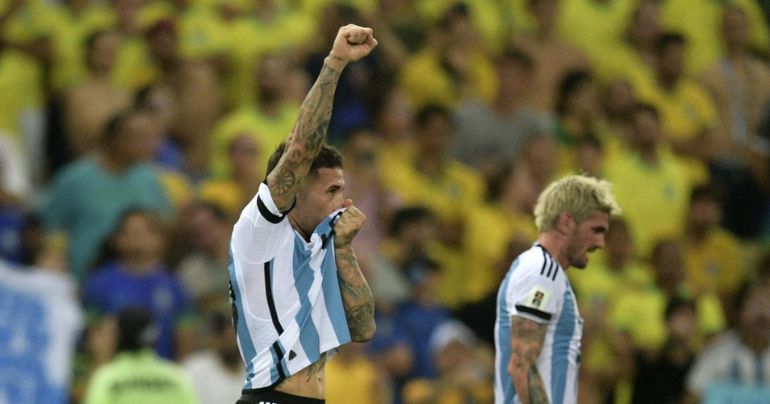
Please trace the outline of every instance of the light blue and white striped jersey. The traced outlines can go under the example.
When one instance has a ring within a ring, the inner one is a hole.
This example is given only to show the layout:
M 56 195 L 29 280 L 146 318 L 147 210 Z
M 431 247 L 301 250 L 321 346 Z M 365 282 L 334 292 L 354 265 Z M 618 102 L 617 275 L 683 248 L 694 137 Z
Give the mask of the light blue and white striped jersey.
M 321 355 L 351 341 L 339 286 L 333 244 L 333 225 L 339 214 L 339 210 L 326 218 L 314 231 L 308 243 L 296 232 L 275 205 L 267 185 L 262 183 L 256 195 L 244 209 L 234 228 L 231 240 L 231 263 L 229 269 L 231 293 L 238 344 L 246 367 L 245 389 L 258 389 L 272 386 L 317 361 Z
M 526 318 L 542 324 L 548 324 L 541 353 L 536 362 L 537 369 L 541 376 L 550 402 L 568 404 L 577 402 L 577 384 L 583 321 L 578 312 L 574 293 L 564 270 L 559 264 L 538 242 L 532 247 L 517 257 L 512 264 L 502 283 L 498 293 L 495 333 L 496 354 L 495 359 L 495 402 L 499 404 L 521 403 L 507 369 L 511 354 L 511 317 L 516 316 Z

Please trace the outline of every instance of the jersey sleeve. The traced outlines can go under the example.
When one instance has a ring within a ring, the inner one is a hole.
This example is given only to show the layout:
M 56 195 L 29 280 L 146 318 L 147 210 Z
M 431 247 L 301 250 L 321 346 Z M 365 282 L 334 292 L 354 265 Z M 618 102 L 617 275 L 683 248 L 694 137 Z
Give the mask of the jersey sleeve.
M 253 262 L 265 262 L 270 260 L 279 246 L 287 240 L 286 235 L 292 230 L 286 218 L 288 212 L 280 212 L 273 200 L 268 185 L 262 182 L 257 193 L 244 209 L 238 221 L 234 227 L 231 243 L 234 253 L 242 259 Z
M 539 323 L 548 323 L 561 305 L 564 293 L 563 280 L 555 276 L 555 271 L 559 271 L 558 265 L 548 257 L 525 260 L 521 267 L 512 272 L 507 292 L 508 296 L 506 300 L 508 305 L 508 312 L 513 315 L 532 320 Z

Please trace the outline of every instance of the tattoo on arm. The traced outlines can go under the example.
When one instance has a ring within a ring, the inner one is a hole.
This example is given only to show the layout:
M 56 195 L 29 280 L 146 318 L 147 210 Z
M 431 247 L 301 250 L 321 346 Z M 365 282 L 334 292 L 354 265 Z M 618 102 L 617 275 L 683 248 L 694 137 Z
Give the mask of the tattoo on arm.
M 346 317 L 352 340 L 359 342 L 367 341 L 373 335 L 375 327 L 374 316 L 374 302 L 372 293 L 365 278 L 361 272 L 353 250 L 348 246 L 335 249 L 335 254 L 338 271 L 338 276 L 345 309 Z
M 509 368 L 516 390 L 524 403 L 549 403 L 542 379 L 536 367 L 536 362 L 541 352 L 548 324 L 542 324 L 521 317 L 513 316 L 511 320 L 511 360 Z
M 282 210 L 290 207 L 302 178 L 307 175 L 311 165 L 323 145 L 331 115 L 335 90 L 341 71 L 335 70 L 324 64 L 319 76 L 307 95 L 301 106 L 295 126 L 287 142 L 286 149 L 277 166 L 268 176 L 268 185 L 276 205 Z
M 543 381 L 535 365 L 530 367 L 528 374 L 528 386 L 529 404 L 549 404 L 548 398 L 545 390 L 543 385 Z
M 327 356 L 326 352 L 323 352 L 319 360 L 311 364 L 308 369 L 306 382 L 310 382 L 313 376 L 317 374 L 321 370 L 324 368 L 326 362 Z

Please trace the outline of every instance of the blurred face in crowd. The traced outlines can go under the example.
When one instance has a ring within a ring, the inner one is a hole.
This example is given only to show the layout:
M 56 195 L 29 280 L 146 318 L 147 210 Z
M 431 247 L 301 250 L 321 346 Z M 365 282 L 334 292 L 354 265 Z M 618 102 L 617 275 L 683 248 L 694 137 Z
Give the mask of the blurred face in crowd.
M 634 13 L 632 21 L 629 27 L 629 34 L 633 40 L 642 43 L 653 43 L 660 33 L 659 12 L 657 3 L 649 0 L 643 0 Z
M 138 162 L 150 160 L 156 152 L 160 144 L 160 136 L 158 132 L 158 126 L 151 116 L 145 113 L 135 113 L 127 119 L 119 129 L 111 146 L 112 151 L 119 154 L 125 160 L 131 162 Z
M 498 97 L 502 99 L 520 97 L 528 93 L 533 80 L 532 69 L 522 62 L 515 60 L 504 60 L 499 62 L 497 67 L 498 79 Z
M 633 257 L 634 253 L 634 247 L 626 223 L 620 220 L 612 220 L 610 223 L 609 229 L 606 235 L 606 245 L 607 253 L 611 255 L 615 255 L 624 259 L 629 259 Z
M 681 341 L 688 341 L 696 332 L 697 318 L 692 306 L 688 305 L 682 305 L 672 312 L 666 320 L 667 325 L 671 338 Z
M 664 241 L 655 246 L 652 256 L 652 263 L 655 271 L 656 283 L 663 288 L 679 285 L 682 281 L 684 276 L 684 261 L 681 249 L 679 245 L 672 242 Z
M 229 239 L 229 226 L 227 222 L 219 217 L 209 208 L 205 206 L 200 206 L 193 209 L 191 213 L 188 215 L 189 221 L 188 221 L 191 240 L 195 248 L 214 254 L 219 253 L 218 249 L 223 245 L 222 241 Z
M 260 153 L 260 149 L 253 135 L 243 134 L 236 137 L 230 144 L 229 151 L 230 162 L 233 169 L 233 173 L 237 178 L 241 173 L 250 176 L 259 171 L 263 165 L 259 160 Z
M 434 113 L 427 118 L 423 126 L 417 139 L 419 147 L 422 153 L 428 153 L 431 155 L 445 155 L 450 144 L 452 131 L 453 130 L 450 116 L 439 113 Z
M 662 78 L 670 80 L 675 80 L 681 77 L 684 71 L 685 53 L 685 44 L 681 43 L 670 43 L 662 49 L 659 56 L 658 65 L 659 74 Z
M 766 287 L 755 287 L 749 292 L 746 303 L 740 313 L 740 326 L 744 334 L 750 336 L 751 339 L 767 346 L 770 341 L 770 290 Z
M 136 212 L 125 217 L 115 238 L 115 246 L 121 257 L 125 258 L 129 257 L 138 258 L 156 258 L 162 256 L 165 246 L 165 238 L 159 223 L 157 219 L 153 218 L 146 214 Z
M 558 0 L 529 0 L 530 9 L 537 20 L 540 28 L 543 29 L 549 29 L 554 26 L 560 10 L 560 5 Z
M 149 38 L 149 43 L 152 54 L 157 58 L 163 61 L 172 61 L 177 59 L 178 55 L 178 37 L 176 28 L 173 22 L 169 20 L 159 21 L 153 28 Z
M 638 110 L 634 112 L 634 124 L 632 132 L 633 138 L 633 143 L 642 148 L 651 148 L 656 146 L 661 136 L 658 118 L 652 112 L 643 110 Z
M 112 70 L 116 56 L 119 43 L 119 38 L 117 34 L 110 32 L 105 32 L 97 35 L 87 51 L 87 65 L 92 72 L 99 73 L 108 73 Z
M 258 95 L 261 100 L 272 102 L 281 99 L 284 93 L 285 76 L 287 71 L 289 71 L 289 65 L 284 57 L 277 55 L 267 55 L 261 59 L 257 71 L 256 83 Z
M 350 167 L 356 171 L 355 174 L 361 174 L 360 170 L 372 169 L 376 168 L 376 151 L 379 144 L 378 139 L 372 131 L 364 130 L 358 130 L 350 135 L 347 140 L 343 153 L 345 158 L 346 164 L 350 164 Z
M 627 116 L 631 113 L 636 102 L 632 87 L 628 81 L 624 79 L 618 79 L 620 80 L 615 80 L 607 85 L 604 100 L 604 104 L 608 115 L 613 116 Z
M 724 13 L 722 25 L 722 32 L 725 42 L 729 48 L 740 50 L 747 49 L 749 33 L 748 32 L 748 21 L 745 12 L 741 9 L 735 6 L 728 6 Z
M 689 225 L 694 227 L 697 230 L 707 230 L 719 225 L 722 217 L 722 211 L 718 201 L 704 197 L 692 202 L 688 213 Z
M 593 118 L 597 116 L 600 110 L 598 100 L 598 96 L 595 85 L 592 81 L 586 81 L 577 87 L 571 95 L 568 104 L 567 110 L 571 115 L 580 117 Z
M 378 124 L 385 137 L 392 137 L 397 136 L 404 137 L 404 135 L 413 133 L 414 129 L 414 109 L 406 93 L 395 86 L 387 95 L 387 100 L 382 104 L 378 120 Z

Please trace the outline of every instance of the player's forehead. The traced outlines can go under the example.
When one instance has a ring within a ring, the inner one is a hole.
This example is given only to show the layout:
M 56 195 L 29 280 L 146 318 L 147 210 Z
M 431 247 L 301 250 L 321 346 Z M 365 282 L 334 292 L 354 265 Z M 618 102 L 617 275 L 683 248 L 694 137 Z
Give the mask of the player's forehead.
M 327 189 L 330 187 L 335 186 L 344 187 L 345 185 L 343 168 L 319 168 L 316 173 L 308 177 L 312 181 L 311 186 L 315 188 Z
M 610 215 L 606 212 L 601 211 L 597 211 L 580 225 L 588 228 L 601 227 L 605 229 L 605 230 L 609 228 L 609 223 Z

